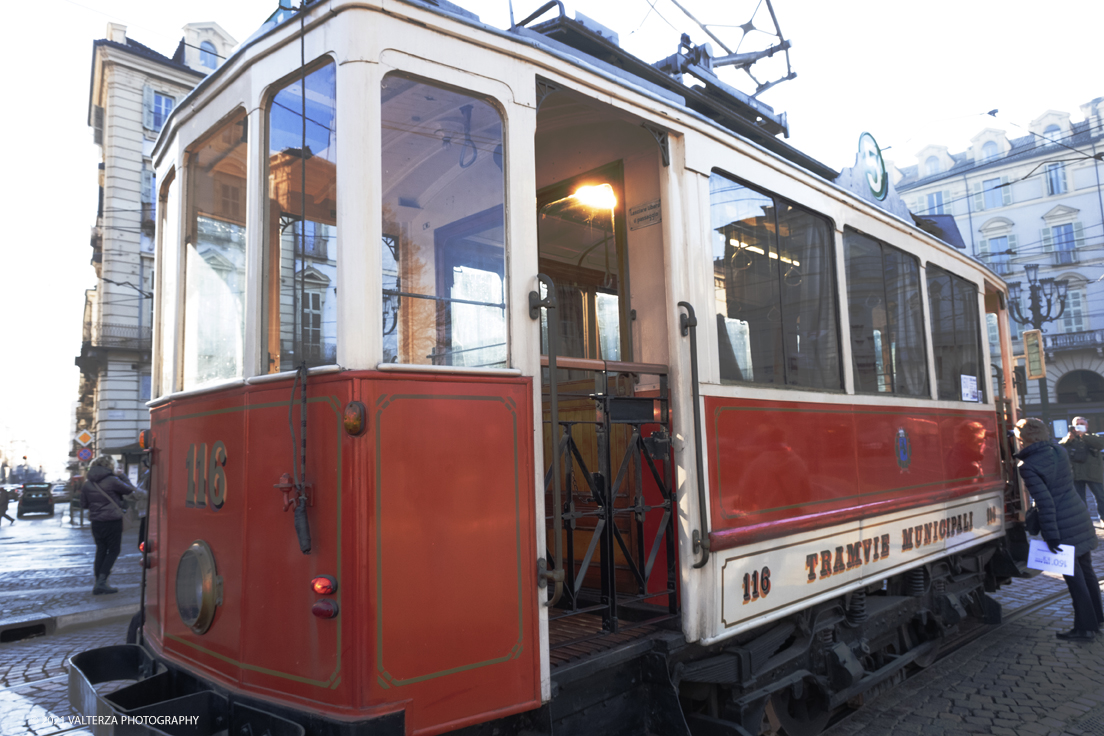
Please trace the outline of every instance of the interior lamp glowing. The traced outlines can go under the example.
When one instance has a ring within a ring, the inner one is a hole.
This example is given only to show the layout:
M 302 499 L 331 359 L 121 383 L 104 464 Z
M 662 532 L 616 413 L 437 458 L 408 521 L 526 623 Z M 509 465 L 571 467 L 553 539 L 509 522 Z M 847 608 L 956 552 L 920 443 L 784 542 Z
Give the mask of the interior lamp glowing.
M 594 209 L 600 209 L 613 210 L 617 202 L 615 194 L 612 188 L 608 183 L 594 186 L 585 186 L 581 187 L 572 194 L 571 197 L 581 204 Z

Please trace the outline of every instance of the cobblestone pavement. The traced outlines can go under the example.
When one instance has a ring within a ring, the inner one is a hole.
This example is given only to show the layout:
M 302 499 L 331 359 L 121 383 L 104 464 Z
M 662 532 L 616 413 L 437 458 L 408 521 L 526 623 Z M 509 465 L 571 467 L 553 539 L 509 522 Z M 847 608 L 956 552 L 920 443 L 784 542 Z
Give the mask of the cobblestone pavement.
M 70 523 L 68 505 L 58 504 L 56 517 L 29 516 L 12 523 L 0 522 L 0 614 L 0 632 L 29 623 L 78 614 L 93 617 L 98 611 L 138 605 L 141 574 L 136 528 L 124 534 L 120 556 L 111 575 L 111 584 L 120 590 L 117 594 L 95 596 L 91 595 L 95 546 L 88 520 L 83 527 Z
M 964 736 L 968 734 L 992 734 L 1000 736 L 1100 736 L 1104 733 L 1104 635 L 1089 643 L 1068 643 L 1055 639 L 1055 632 L 1072 628 L 1072 608 L 1065 582 L 1060 575 L 1045 573 L 1026 579 L 1017 579 L 991 596 L 1001 601 L 1004 617 L 1058 593 L 1056 601 L 996 628 L 912 678 L 872 699 L 847 719 L 825 732 L 825 736 L 850 736 L 854 734 L 921 734 L 925 736 Z M 1104 531 L 1097 530 L 1102 543 L 1093 554 L 1094 570 L 1104 575 Z
M 68 701 L 67 662 L 70 656 L 92 648 L 124 643 L 128 620 L 120 619 L 83 628 L 71 629 L 52 636 L 39 637 L 0 645 L 0 736 L 47 736 L 65 731 L 67 735 L 82 736 L 88 732 L 82 729 L 70 731 L 73 725 L 68 719 L 79 714 L 71 709 Z
M 963 736 L 968 734 L 1080 736 L 1104 734 L 1104 636 L 1089 644 L 1069 644 L 1056 640 L 1053 632 L 1070 628 L 1072 611 L 1062 576 L 1043 574 L 1016 580 L 992 596 L 1001 602 L 1005 617 L 1057 593 L 1061 595 L 1052 603 L 998 627 L 901 684 L 871 699 L 858 711 L 826 732 L 826 736 L 917 734 L 937 736 Z M 0 644 L 0 736 L 90 736 L 89 731 L 74 728 L 67 718 L 77 715 L 68 704 L 66 663 L 72 654 L 125 641 L 127 618 L 63 631 L 53 635 Z M 0 558 L 0 590 L 7 589 L 12 562 Z M 1104 575 L 1104 543 L 1094 554 L 1094 569 Z M 39 594 L 56 587 L 42 582 Z M 1104 542 L 1104 530 L 1097 533 Z

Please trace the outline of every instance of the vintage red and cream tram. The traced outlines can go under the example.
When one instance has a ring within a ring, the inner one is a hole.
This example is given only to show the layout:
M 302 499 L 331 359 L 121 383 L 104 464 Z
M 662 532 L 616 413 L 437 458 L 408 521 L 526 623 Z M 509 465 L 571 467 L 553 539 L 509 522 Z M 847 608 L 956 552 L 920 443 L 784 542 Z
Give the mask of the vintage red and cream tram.
M 98 733 L 361 734 L 516 733 L 816 733 L 835 709 L 929 661 L 963 616 L 1000 617 L 987 592 L 1012 575 L 1020 497 L 1007 475 L 1010 372 L 1004 282 L 915 223 L 889 185 L 872 137 L 854 169 L 840 175 L 782 142 L 785 116 L 723 84 L 710 70 L 709 49 L 687 45 L 656 66 L 625 53 L 606 29 L 562 13 L 499 31 L 450 3 L 431 0 L 325 0 L 279 13 L 175 109 L 154 151 L 159 197 L 153 415 L 146 442 L 152 474 L 140 641 L 74 656 L 70 696 Z M 121 678 L 137 681 L 106 695 L 94 686 Z

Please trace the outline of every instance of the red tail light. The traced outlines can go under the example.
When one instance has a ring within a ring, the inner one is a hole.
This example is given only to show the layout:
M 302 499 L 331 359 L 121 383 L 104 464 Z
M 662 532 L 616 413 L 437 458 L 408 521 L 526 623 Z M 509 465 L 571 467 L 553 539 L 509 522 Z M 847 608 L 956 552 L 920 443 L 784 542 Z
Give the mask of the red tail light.
M 312 609 L 312 614 L 320 618 L 332 619 L 338 615 L 338 606 L 334 601 L 327 599 L 322 599 L 313 604 Z
M 313 577 L 311 584 L 313 591 L 319 595 L 333 595 L 337 590 L 337 582 L 332 576 L 326 575 Z

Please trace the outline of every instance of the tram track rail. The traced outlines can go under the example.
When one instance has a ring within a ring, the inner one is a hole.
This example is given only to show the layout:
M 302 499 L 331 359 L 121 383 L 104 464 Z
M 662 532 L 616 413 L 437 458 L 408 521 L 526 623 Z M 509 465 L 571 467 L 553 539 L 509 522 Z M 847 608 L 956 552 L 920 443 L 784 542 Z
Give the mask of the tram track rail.
M 8 692 L 16 691 L 23 688 L 27 688 L 46 683 L 66 679 L 68 678 L 68 673 L 63 673 L 57 675 L 25 681 L 20 683 L 3 687 L 0 687 L 0 694 Z

